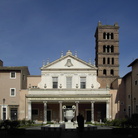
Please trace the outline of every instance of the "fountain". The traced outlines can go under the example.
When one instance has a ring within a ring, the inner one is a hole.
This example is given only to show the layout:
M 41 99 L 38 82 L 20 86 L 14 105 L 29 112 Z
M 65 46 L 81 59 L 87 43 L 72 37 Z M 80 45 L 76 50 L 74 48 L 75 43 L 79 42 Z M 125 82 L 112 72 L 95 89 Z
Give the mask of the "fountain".
M 74 123 L 70 121 L 74 118 L 75 114 L 76 106 L 74 105 L 73 104 L 72 108 L 66 108 L 65 104 L 64 106 L 63 104 L 62 110 L 63 108 L 64 116 L 67 120 L 67 122 L 65 122 L 65 128 L 68 129 L 75 128 L 73 124 Z

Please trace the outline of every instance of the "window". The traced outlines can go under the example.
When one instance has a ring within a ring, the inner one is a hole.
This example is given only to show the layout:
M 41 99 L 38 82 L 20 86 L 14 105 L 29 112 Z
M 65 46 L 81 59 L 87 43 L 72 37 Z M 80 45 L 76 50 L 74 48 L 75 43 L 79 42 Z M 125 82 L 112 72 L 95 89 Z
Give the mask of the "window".
M 110 64 L 110 58 L 107 58 L 107 64 Z
M 103 59 L 103 64 L 107 63 L 106 62 L 105 56 Z
M 11 72 L 10 74 L 10 78 L 13 79 L 17 78 L 16 77 L 16 72 Z
M 106 75 L 107 73 L 106 69 L 103 70 L 103 75 Z
M 80 87 L 81 89 L 85 89 L 86 87 L 86 77 L 81 77 L 80 80 Z
M 112 66 L 114 63 L 114 58 L 112 58 Z
M 114 39 L 114 35 L 115 34 L 111 33 L 111 39 Z
M 114 75 L 114 70 L 112 68 L 110 71 L 111 76 L 112 75 Z
M 114 46 L 112 44 L 111 49 L 111 53 L 115 52 L 114 51 Z
M 136 85 L 138 85 L 138 81 L 136 79 L 135 84 Z
M 104 31 L 103 35 L 103 39 L 106 39 L 106 33 Z
M 10 96 L 14 97 L 15 95 L 16 97 L 16 89 L 14 88 L 10 88 Z
M 66 80 L 66 88 L 70 89 L 71 87 L 72 89 L 72 77 L 67 77 Z
M 107 33 L 107 39 L 110 39 L 110 35 L 111 34 Z
M 53 82 L 53 88 L 58 88 L 58 77 L 54 77 L 52 78 Z
M 104 45 L 103 47 L 103 51 L 105 54 L 106 50 L 106 45 Z
M 111 52 L 110 51 L 110 46 L 108 44 L 107 49 L 107 53 Z

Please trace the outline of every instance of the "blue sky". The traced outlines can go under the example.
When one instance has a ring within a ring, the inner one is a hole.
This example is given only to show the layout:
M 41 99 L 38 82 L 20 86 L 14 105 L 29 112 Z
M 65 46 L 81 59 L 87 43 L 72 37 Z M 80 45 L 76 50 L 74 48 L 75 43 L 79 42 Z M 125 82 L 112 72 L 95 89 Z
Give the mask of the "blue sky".
M 78 57 L 87 62 L 88 62 L 90 58 L 93 62 L 95 58 L 95 40 L 94 35 L 98 22 L 101 21 L 103 25 L 107 24 L 112 25 L 117 22 L 120 27 L 119 31 L 120 69 L 120 76 L 122 77 L 132 69 L 127 67 L 134 59 L 138 58 L 138 47 L 137 43 L 138 37 L 138 1 L 136 0 L 0 0 L 0 59 L 4 61 L 4 66 L 28 66 L 30 71 L 31 75 L 40 75 L 40 67 L 42 66 L 42 62 L 47 60 L 49 58 L 50 62 L 59 58 L 62 50 L 65 56 L 67 50 L 71 50 L 73 54 L 77 51 Z

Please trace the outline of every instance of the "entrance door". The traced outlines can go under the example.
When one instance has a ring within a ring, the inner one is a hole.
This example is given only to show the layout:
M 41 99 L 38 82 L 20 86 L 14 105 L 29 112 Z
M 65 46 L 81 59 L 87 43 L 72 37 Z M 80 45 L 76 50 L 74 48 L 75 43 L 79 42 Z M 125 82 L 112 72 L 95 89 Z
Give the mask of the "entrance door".
M 91 111 L 89 110 L 87 111 L 86 112 L 87 120 L 86 118 L 87 122 L 89 122 L 91 121 Z
M 17 108 L 11 108 L 10 112 L 11 120 L 17 120 Z
M 49 109 L 47 112 L 47 121 L 51 121 L 51 111 Z

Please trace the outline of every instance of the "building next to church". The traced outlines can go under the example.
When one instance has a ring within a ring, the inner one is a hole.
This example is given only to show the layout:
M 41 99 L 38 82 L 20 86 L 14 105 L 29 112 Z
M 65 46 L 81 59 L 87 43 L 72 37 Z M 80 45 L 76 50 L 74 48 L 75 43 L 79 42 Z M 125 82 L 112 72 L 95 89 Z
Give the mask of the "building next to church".
M 26 119 L 35 120 L 46 123 L 46 122 L 51 121 L 61 122 L 65 121 L 64 114 L 62 108 L 64 104 L 68 109 L 74 105 L 76 106 L 75 118 L 71 121 L 76 121 L 76 117 L 80 112 L 84 117 L 85 121 L 90 122 L 100 121 L 104 121 L 104 119 L 112 119 L 119 118 L 123 117 L 129 113 L 126 106 L 126 92 L 124 79 L 119 78 L 119 27 L 117 23 L 113 25 L 103 25 L 99 21 L 95 34 L 95 65 L 86 62 L 79 58 L 76 54 L 74 56 L 71 51 L 67 51 L 65 55 L 62 54 L 60 58 L 56 60 L 41 67 L 41 75 L 29 75 L 28 67 L 8 67 L 4 67 L 1 60 L 1 70 L 5 68 L 8 69 L 7 75 L 15 74 L 19 74 L 20 77 L 16 77 L 9 82 L 7 80 L 12 78 L 1 77 L 5 75 L 2 71 L 0 77 L 0 83 L 3 82 L 0 87 L 0 93 L 1 97 L 0 101 L 1 109 L 1 119 L 15 119 L 11 117 L 13 112 L 11 109 L 11 107 L 15 109 L 14 116 L 16 113 L 16 119 Z M 16 95 L 12 96 L 10 95 L 13 88 L 16 88 Z M 17 82 L 19 88 L 17 89 L 15 84 L 13 84 Z M 5 82 L 12 84 L 13 85 L 5 85 Z M 27 71 L 23 73 L 23 68 Z M 25 84 L 23 88 L 21 84 Z M 137 103 L 135 100 L 135 106 Z

